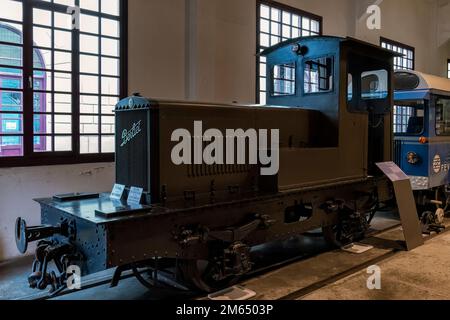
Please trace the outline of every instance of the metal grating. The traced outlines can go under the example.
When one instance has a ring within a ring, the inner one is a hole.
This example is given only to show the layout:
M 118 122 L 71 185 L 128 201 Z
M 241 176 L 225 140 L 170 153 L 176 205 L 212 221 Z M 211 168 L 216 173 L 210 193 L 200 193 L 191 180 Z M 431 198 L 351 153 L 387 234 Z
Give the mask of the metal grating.
M 246 173 L 251 172 L 254 166 L 252 165 L 225 165 L 227 164 L 219 165 L 208 165 L 205 164 L 201 165 L 187 165 L 187 173 L 188 177 L 193 178 L 221 175 L 229 175 Z
M 394 144 L 394 157 L 393 159 L 395 163 L 399 166 L 401 166 L 401 153 L 402 141 L 396 140 L 395 139 L 393 146 Z

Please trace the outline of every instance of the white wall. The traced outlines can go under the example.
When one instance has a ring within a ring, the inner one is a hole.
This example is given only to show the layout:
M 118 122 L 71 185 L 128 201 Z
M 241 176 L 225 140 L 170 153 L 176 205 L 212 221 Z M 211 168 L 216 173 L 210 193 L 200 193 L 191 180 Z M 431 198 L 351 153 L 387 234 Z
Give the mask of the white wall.
M 130 67 L 129 71 L 130 89 L 155 98 L 185 99 L 206 101 L 251 103 L 255 101 L 256 63 L 256 0 L 176 0 L 172 1 L 158 0 L 131 0 L 130 5 Z M 277 0 L 280 2 L 322 16 L 324 21 L 323 30 L 325 35 L 352 36 L 379 45 L 380 35 L 416 47 L 416 65 L 418 70 L 429 73 L 444 76 L 446 72 L 446 57 L 450 55 L 448 38 L 450 29 L 447 12 L 450 8 L 450 0 L 383 0 L 380 5 L 382 12 L 382 30 L 369 30 L 366 26 L 366 19 L 359 19 L 374 0 Z
M 444 0 L 384 0 L 380 5 L 382 12 L 382 30 L 368 30 L 366 26 L 366 21 L 358 19 L 355 36 L 359 39 L 379 45 L 380 41 L 380 36 L 394 40 L 415 47 L 416 59 L 416 70 L 441 76 L 446 76 L 445 62 L 450 55 L 449 44 L 449 35 L 445 31 L 446 26 L 450 21 L 450 1 Z M 357 9 L 360 13 L 364 8 L 363 3 L 368 1 L 357 2 Z M 441 17 L 446 14 L 446 19 Z M 444 1 L 448 5 L 443 5 Z
M 194 40 L 195 49 L 189 48 L 197 54 L 190 59 L 190 69 L 195 70 L 195 74 L 189 79 L 196 83 L 190 86 L 194 89 L 186 97 L 193 100 L 225 102 L 255 103 L 256 68 L 256 0 L 188 0 L 197 16 L 195 20 L 194 33 L 190 35 Z M 354 4 L 354 0 L 322 0 L 318 1 L 306 0 L 281 0 L 279 2 L 292 6 L 323 16 L 325 33 L 331 35 L 342 35 L 353 34 L 355 25 L 352 18 L 348 19 L 349 14 L 353 18 Z
M 256 82 L 256 0 L 130 0 L 129 5 L 130 20 L 129 31 L 129 90 L 154 98 L 185 99 L 203 101 L 254 103 Z M 333 35 L 345 35 L 354 32 L 355 25 L 352 19 L 347 19 L 348 14 L 353 17 L 354 0 L 283 0 L 279 1 L 323 16 L 325 33 Z
M 129 0 L 129 39 L 128 43 L 129 65 L 129 85 L 130 93 L 139 92 L 143 95 L 154 98 L 185 99 L 185 0 Z
M 19 255 L 15 245 L 14 234 L 14 227 L 16 218 L 20 216 L 24 218 L 30 226 L 40 224 L 40 209 L 38 204 L 33 201 L 33 199 L 40 198 L 46 198 L 58 194 L 77 192 L 105 192 L 111 190 L 114 182 L 115 171 L 113 163 L 101 163 L 99 164 L 89 164 L 62 166 L 34 167 L 4 169 L 0 169 L 0 261 L 9 259 Z M 28 253 L 32 253 L 31 246 Z

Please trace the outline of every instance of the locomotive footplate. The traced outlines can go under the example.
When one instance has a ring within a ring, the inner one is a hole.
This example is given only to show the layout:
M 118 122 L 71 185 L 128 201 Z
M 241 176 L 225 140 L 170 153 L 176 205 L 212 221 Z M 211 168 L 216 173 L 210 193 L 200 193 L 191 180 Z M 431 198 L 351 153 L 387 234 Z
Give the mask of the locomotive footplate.
M 186 268 L 186 261 L 213 261 L 215 273 L 212 277 L 221 281 L 230 277 L 242 275 L 251 270 L 252 264 L 247 253 L 251 247 L 272 241 L 282 240 L 316 229 L 349 224 L 344 219 L 353 215 L 363 216 L 372 212 L 379 200 L 378 195 L 386 185 L 386 180 L 369 178 L 343 181 L 268 195 L 234 195 L 223 199 L 217 196 L 214 202 L 199 198 L 195 203 L 172 202 L 162 205 L 138 206 L 126 211 L 127 205 L 110 200 L 110 194 L 102 194 L 97 198 L 62 202 L 54 199 L 36 199 L 41 206 L 41 220 L 43 225 L 39 227 L 27 227 L 23 219 L 18 222 L 16 236 L 23 252 L 30 241 L 40 240 L 30 284 L 42 290 L 51 285 L 54 291 L 63 285 L 67 277 L 66 270 L 74 263 L 81 271 L 81 277 L 115 267 L 134 268 L 143 262 L 156 260 L 173 261 L 173 266 L 181 265 L 191 273 L 193 267 Z M 58 270 L 53 273 L 47 271 L 48 258 L 57 262 Z M 367 223 L 362 223 L 354 229 L 362 232 Z M 115 207 L 120 214 L 105 215 L 98 212 L 114 212 Z M 47 252 L 48 256 L 43 256 L 42 252 Z

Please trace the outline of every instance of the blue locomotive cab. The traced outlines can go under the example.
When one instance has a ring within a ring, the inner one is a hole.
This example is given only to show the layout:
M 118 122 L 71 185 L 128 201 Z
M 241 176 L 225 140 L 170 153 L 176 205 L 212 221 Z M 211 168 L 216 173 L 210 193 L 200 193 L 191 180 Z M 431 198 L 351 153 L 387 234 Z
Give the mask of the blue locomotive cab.
M 316 129 L 309 141 L 302 141 L 301 148 L 324 153 L 319 158 L 328 159 L 336 159 L 345 155 L 348 159 L 342 162 L 342 166 L 326 176 L 345 174 L 349 176 L 376 176 L 381 174 L 375 163 L 391 160 L 391 114 L 393 98 L 392 67 L 395 54 L 381 47 L 362 42 L 356 39 L 325 36 L 290 39 L 261 52 L 262 71 L 266 76 L 261 80 L 260 88 L 265 89 L 267 105 L 302 109 L 311 113 L 309 126 Z M 353 145 L 347 142 L 354 141 Z
M 395 72 L 394 76 L 395 94 L 394 98 L 395 102 L 393 113 L 394 135 L 394 160 L 410 178 L 414 190 L 426 190 L 449 185 L 450 155 L 450 80 L 413 71 L 401 71 Z

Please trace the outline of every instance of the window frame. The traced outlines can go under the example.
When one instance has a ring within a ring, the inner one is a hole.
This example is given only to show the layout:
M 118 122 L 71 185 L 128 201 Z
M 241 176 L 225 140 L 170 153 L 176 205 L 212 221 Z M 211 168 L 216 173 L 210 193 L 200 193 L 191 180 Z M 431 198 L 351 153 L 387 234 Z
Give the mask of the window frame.
M 22 109 L 17 111 L 3 111 L 3 97 L 4 96 L 0 95 L 0 132 L 4 133 L 3 137 L 17 138 L 22 139 L 22 144 L 10 144 L 6 145 L 6 150 L 10 150 L 14 149 L 23 150 L 23 135 L 19 133 L 19 134 L 8 133 L 7 131 L 3 131 L 3 121 L 15 121 L 7 116 L 12 117 L 19 115 L 19 119 L 14 119 L 19 122 L 19 126 L 23 127 L 19 131 L 23 132 L 24 129 L 23 126 L 24 115 L 23 110 L 23 103 L 24 97 L 23 93 L 21 89 L 15 88 L 11 88 L 14 90 L 20 90 L 18 91 L 8 91 L 8 89 L 3 89 L 2 92 L 14 93 L 18 93 L 21 97 L 21 101 Z M 23 76 L 13 75 L 0 75 L 0 86 L 3 79 L 16 80 L 20 80 Z
M 399 70 L 410 70 L 414 71 L 416 67 L 416 56 L 415 47 L 390 39 L 384 37 L 380 37 L 380 44 L 381 48 L 384 42 L 385 43 L 389 45 L 396 46 L 407 50 L 412 51 L 413 56 L 412 63 L 412 69 L 408 68 L 403 68 L 403 67 Z M 395 62 L 394 65 L 394 69 L 396 69 L 395 66 Z M 397 51 L 389 50 L 395 52 Z M 409 60 L 411 59 L 406 59 Z
M 261 5 L 265 5 L 282 11 L 286 11 L 292 14 L 318 21 L 319 23 L 319 32 L 318 36 L 323 36 L 323 17 L 310 12 L 305 11 L 291 6 L 274 1 L 270 0 L 257 0 L 256 3 L 256 60 L 255 90 L 255 99 L 256 103 L 260 103 L 260 97 L 261 91 L 260 82 L 261 78 L 260 71 L 261 73 L 260 60 L 259 54 L 262 47 L 260 42 L 261 24 L 261 10 L 260 12 Z M 270 84 L 270 89 L 273 84 Z M 297 85 L 296 86 L 296 90 L 298 90 Z M 266 81 L 270 81 L 267 78 Z M 282 38 L 284 36 L 279 36 Z M 270 72 L 272 71 L 266 69 Z
M 33 74 L 34 67 L 33 26 L 32 12 L 35 7 L 50 10 L 61 11 L 68 6 L 58 4 L 31 0 L 33 1 L 22 1 L 23 15 L 22 23 L 23 73 L 23 88 L 19 92 L 23 93 L 22 101 L 23 127 L 23 151 L 23 156 L 0 157 L 0 168 L 58 165 L 63 165 L 87 163 L 115 162 L 115 153 L 102 153 L 101 146 L 102 135 L 100 130 L 101 124 L 99 115 L 99 131 L 96 135 L 99 140 L 99 152 L 91 154 L 80 154 L 80 147 L 80 98 L 80 81 L 72 81 L 72 111 L 71 115 L 72 121 L 72 130 L 71 134 L 72 144 L 72 151 L 34 152 L 34 103 L 33 96 L 35 92 L 28 84 L 28 76 Z M 81 9 L 80 13 L 98 17 L 98 19 L 111 17 L 119 21 L 119 72 L 118 79 L 119 99 L 125 98 L 128 93 L 128 5 L 128 0 L 120 0 L 119 15 L 114 17 L 104 13 Z M 72 41 L 72 56 L 76 57 L 72 62 L 72 78 L 79 79 L 83 74 L 80 70 L 79 47 L 80 30 L 71 30 L 73 34 Z M 99 100 L 104 95 L 99 91 Z M 75 0 L 75 5 L 79 5 L 79 0 Z M 98 76 L 100 82 L 102 77 L 99 72 Z M 101 51 L 97 56 L 101 58 Z M 1 42 L 1 44 L 10 44 Z M 99 114 L 101 109 L 99 105 Z M 108 77 L 106 74 L 102 76 Z M 115 134 L 107 134 L 106 136 Z
M 295 61 L 291 61 L 293 62 L 289 62 L 277 64 L 272 66 L 271 75 L 271 91 L 270 93 L 272 97 L 283 97 L 296 96 L 298 88 L 297 87 L 297 62 Z M 294 91 L 293 93 L 287 93 L 275 92 L 275 80 L 285 81 L 288 82 L 293 83 Z M 278 67 L 286 67 L 292 69 L 293 79 L 281 78 L 275 78 L 275 68 Z M 290 68 L 289 65 L 294 65 Z
M 448 59 L 447 60 L 447 76 L 449 80 L 450 78 L 450 58 Z
M 386 95 L 382 97 L 365 97 L 362 95 L 367 94 L 367 92 L 363 92 L 362 83 L 364 76 L 362 76 L 366 73 L 368 73 L 385 72 L 386 74 L 386 82 L 384 82 L 384 83 L 388 89 L 389 85 L 389 81 L 388 76 L 389 78 L 389 73 L 387 69 L 380 69 L 376 70 L 371 70 L 363 71 L 360 76 L 361 78 L 361 85 L 360 100 L 363 101 L 377 101 L 385 100 L 387 99 L 389 95 L 388 91 L 381 91 L 380 94 L 382 94 L 386 93 Z M 381 81 L 380 83 L 380 77 L 377 76 L 377 78 L 380 85 Z
M 442 134 L 438 134 L 437 131 L 438 120 L 437 117 L 437 104 L 438 100 L 446 100 L 450 102 L 450 98 L 449 96 L 445 96 L 437 95 L 433 97 L 433 103 L 435 107 L 434 114 L 434 126 L 435 136 L 438 137 L 446 137 L 450 136 L 450 133 Z
M 428 118 L 426 111 L 428 108 L 427 101 L 423 99 L 423 104 L 419 105 L 422 107 L 420 109 L 415 105 L 408 105 L 408 100 L 403 103 L 394 105 L 393 114 L 393 133 L 394 135 L 399 137 L 412 136 L 421 136 L 425 134 L 425 130 L 427 126 L 427 116 Z M 414 110 L 415 114 L 417 114 L 417 109 L 422 110 L 424 114 L 423 120 L 423 124 L 421 132 L 419 133 L 397 132 L 395 132 L 397 128 L 397 126 L 404 126 L 408 127 L 408 123 L 403 123 L 403 121 L 398 122 L 394 122 L 394 116 L 397 117 L 408 116 L 412 117 L 413 115 L 404 114 L 404 112 L 399 113 L 395 113 L 396 110 L 400 110 L 397 108 L 402 108 L 402 110 L 406 110 L 403 108 L 409 108 L 413 110 Z
M 303 59 L 302 68 L 303 66 L 302 75 L 303 79 L 301 87 L 302 87 L 302 96 L 320 95 L 334 93 L 335 91 L 335 85 L 334 81 L 335 76 L 336 58 L 334 54 L 325 55 L 310 57 L 307 59 Z M 306 92 L 305 87 L 306 83 L 310 85 L 315 84 L 311 82 L 306 82 L 305 76 L 306 68 L 306 64 L 309 62 L 314 61 L 314 64 L 318 65 L 320 69 L 320 67 L 324 67 L 324 65 L 317 64 L 316 61 L 322 59 L 327 59 L 325 60 L 331 59 L 331 67 L 332 69 L 329 75 L 328 81 L 332 79 L 331 84 L 330 82 L 331 87 L 327 90 L 321 91 L 320 86 L 320 80 L 326 78 L 320 77 L 320 70 L 319 73 L 318 83 L 319 91 L 315 92 Z

